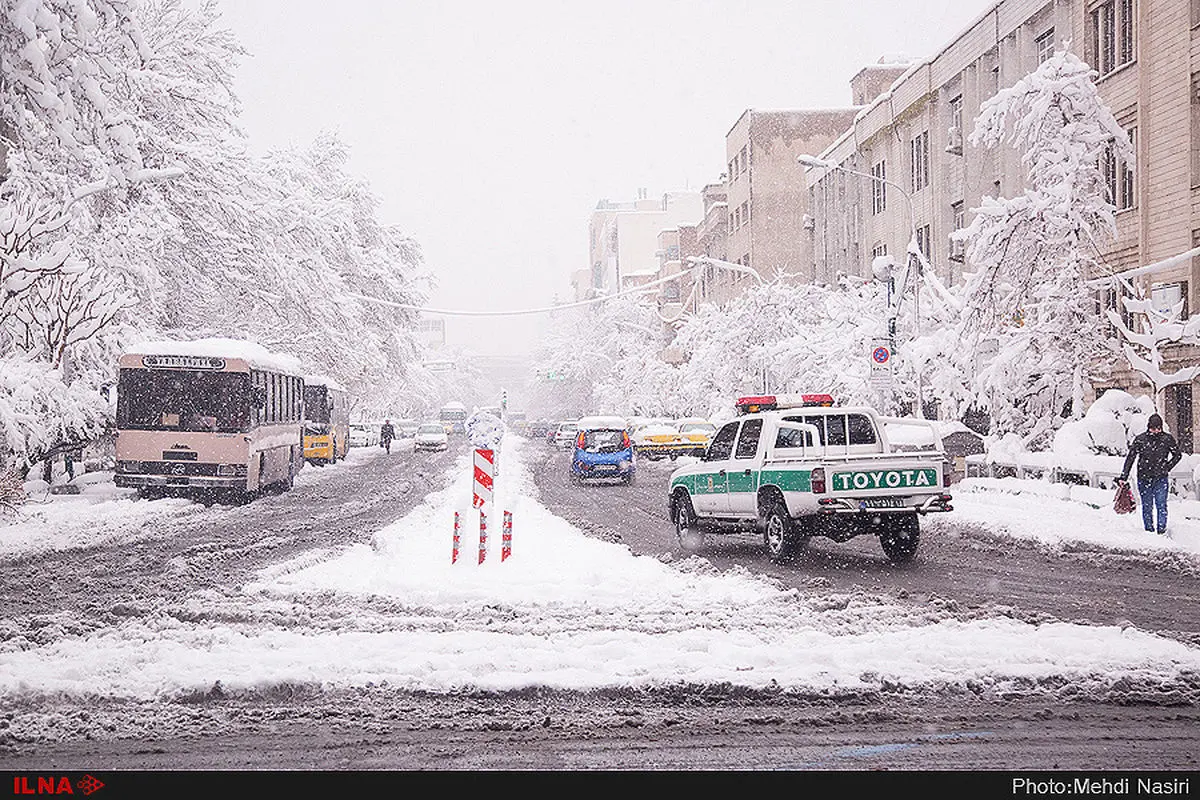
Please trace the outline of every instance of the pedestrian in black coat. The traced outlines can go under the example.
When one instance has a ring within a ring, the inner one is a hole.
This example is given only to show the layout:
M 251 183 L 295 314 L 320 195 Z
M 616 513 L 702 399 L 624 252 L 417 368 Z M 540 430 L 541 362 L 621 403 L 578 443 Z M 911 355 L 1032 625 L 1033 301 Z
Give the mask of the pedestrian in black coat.
M 395 436 L 395 430 L 389 419 L 385 419 L 385 423 L 381 426 L 380 435 L 380 444 L 390 455 L 390 445 Z
M 1174 437 L 1164 431 L 1162 417 L 1156 413 L 1149 416 L 1146 432 L 1135 437 L 1124 463 L 1121 476 L 1117 479 L 1119 483 L 1126 483 L 1136 460 L 1138 489 L 1141 499 L 1144 528 L 1148 532 L 1166 533 L 1167 522 L 1168 474 L 1182 458 L 1182 453 Z M 1154 517 L 1154 510 L 1157 509 L 1157 526 Z

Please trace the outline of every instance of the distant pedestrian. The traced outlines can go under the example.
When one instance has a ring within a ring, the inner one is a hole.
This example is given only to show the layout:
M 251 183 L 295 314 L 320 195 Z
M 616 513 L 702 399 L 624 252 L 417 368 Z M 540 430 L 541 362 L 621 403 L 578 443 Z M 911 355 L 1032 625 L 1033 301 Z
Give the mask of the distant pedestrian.
M 1183 457 L 1175 438 L 1163 430 L 1163 419 L 1156 413 L 1149 416 L 1146 432 L 1135 437 L 1124 463 L 1121 476 L 1117 479 L 1119 483 L 1126 483 L 1136 459 L 1137 467 L 1137 485 L 1141 500 L 1144 527 L 1147 532 L 1167 533 L 1167 503 L 1170 471 Z M 1157 509 L 1157 526 L 1154 517 L 1154 510 Z
M 380 444 L 390 455 L 390 446 L 392 441 L 395 437 L 395 430 L 389 419 L 385 419 L 384 423 L 381 427 L 380 434 Z

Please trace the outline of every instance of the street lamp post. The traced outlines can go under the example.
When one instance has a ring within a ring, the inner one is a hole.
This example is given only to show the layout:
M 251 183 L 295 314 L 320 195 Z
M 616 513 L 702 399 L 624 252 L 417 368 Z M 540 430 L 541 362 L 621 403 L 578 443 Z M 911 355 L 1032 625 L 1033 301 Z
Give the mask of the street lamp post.
M 920 334 L 920 291 L 923 272 L 921 262 L 913 202 L 911 194 L 895 182 L 872 174 L 846 168 L 839 164 L 802 153 L 796 160 L 804 166 L 821 169 L 838 171 L 893 187 L 906 200 L 910 233 L 910 238 L 907 249 L 904 282 L 897 292 L 895 288 L 894 274 L 889 270 L 887 285 L 888 289 L 888 330 L 893 352 L 895 348 L 895 332 L 899 306 L 906 291 L 909 278 L 915 271 L 916 278 L 913 284 L 914 310 L 914 338 Z M 919 362 L 914 361 L 916 384 L 916 417 L 925 419 L 922 393 L 922 372 Z

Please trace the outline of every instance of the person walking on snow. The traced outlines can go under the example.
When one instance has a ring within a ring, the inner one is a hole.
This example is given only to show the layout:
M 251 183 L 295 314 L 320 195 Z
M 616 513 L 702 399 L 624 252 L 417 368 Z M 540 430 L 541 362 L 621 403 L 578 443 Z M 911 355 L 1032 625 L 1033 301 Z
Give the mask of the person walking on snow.
M 390 455 L 390 446 L 392 441 L 395 437 L 395 430 L 389 419 L 386 419 L 380 430 L 380 444 Z
M 1175 438 L 1163 430 L 1163 419 L 1156 413 L 1149 416 L 1146 432 L 1135 437 L 1124 463 L 1121 475 L 1117 480 L 1119 484 L 1125 484 L 1136 459 L 1137 464 L 1137 484 L 1141 500 L 1144 528 L 1148 532 L 1166 533 L 1167 519 L 1168 473 L 1181 460 L 1182 454 Z M 1155 526 L 1154 512 L 1157 508 L 1157 526 Z

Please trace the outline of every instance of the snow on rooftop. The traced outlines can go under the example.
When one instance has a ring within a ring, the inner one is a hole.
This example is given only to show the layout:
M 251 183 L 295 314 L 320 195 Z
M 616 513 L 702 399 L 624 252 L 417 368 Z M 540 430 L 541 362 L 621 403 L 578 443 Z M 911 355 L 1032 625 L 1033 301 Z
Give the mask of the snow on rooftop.
M 215 337 L 188 341 L 174 340 L 157 340 L 141 342 L 126 349 L 126 354 L 149 355 L 178 355 L 232 358 L 245 360 L 250 366 L 298 375 L 303 373 L 301 361 L 291 354 L 273 352 L 255 342 Z

